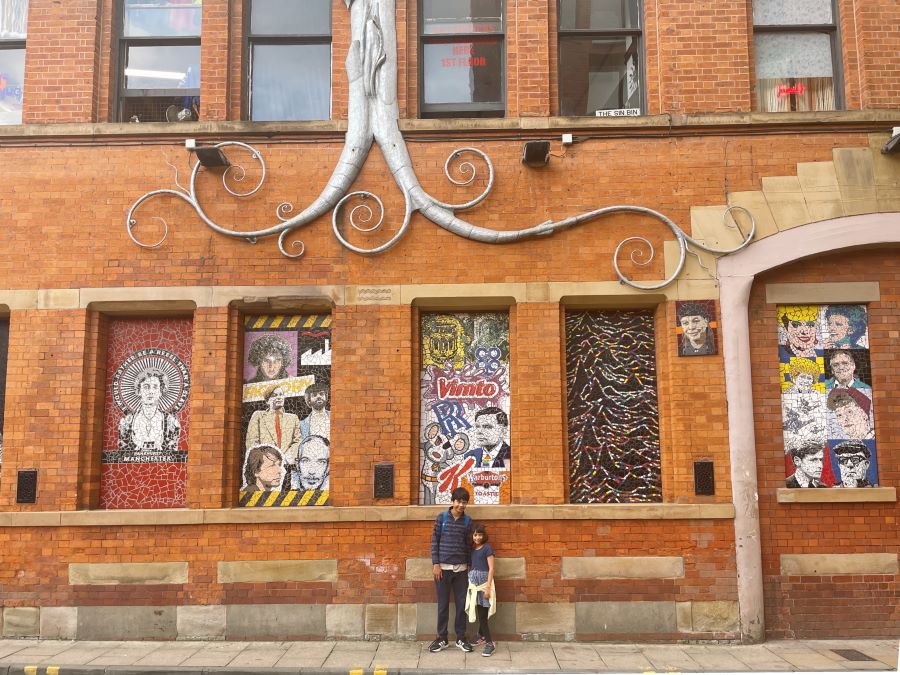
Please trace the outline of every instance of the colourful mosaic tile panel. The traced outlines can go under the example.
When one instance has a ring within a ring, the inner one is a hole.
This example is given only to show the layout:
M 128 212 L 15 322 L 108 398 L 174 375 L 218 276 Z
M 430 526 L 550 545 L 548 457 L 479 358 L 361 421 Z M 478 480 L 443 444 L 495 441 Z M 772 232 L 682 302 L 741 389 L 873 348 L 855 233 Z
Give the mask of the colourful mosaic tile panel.
M 786 486 L 790 488 L 867 487 L 877 485 L 878 479 L 867 313 L 865 305 L 786 305 L 777 307 L 778 350 L 780 371 Z
M 108 334 L 103 445 L 101 467 L 100 507 L 110 509 L 161 508 L 184 507 L 185 497 L 192 333 L 191 318 L 167 318 L 163 319 L 110 319 Z
M 327 314 L 309 315 L 270 315 L 245 316 L 244 347 L 241 486 L 239 505 L 249 507 L 307 506 L 329 504 L 330 434 L 331 315 Z
M 661 486 L 659 432 L 653 311 L 636 311 L 579 311 L 566 313 L 566 364 L 568 436 L 570 463 L 570 502 L 576 503 L 662 502 Z
M 475 504 L 493 504 L 510 503 L 511 449 L 509 443 L 509 318 L 507 313 L 428 313 L 421 316 L 420 333 L 421 337 L 420 478 L 419 504 L 449 504 L 452 490 L 464 486 Z

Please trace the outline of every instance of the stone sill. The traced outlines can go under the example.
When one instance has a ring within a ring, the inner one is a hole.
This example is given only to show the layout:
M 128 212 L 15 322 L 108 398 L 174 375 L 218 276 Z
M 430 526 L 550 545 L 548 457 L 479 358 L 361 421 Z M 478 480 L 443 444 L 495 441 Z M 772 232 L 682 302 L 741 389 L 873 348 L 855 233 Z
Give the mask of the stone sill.
M 632 118 L 554 117 L 419 119 L 399 119 L 399 128 L 414 137 L 416 133 L 451 132 L 485 132 L 594 131 L 600 133 L 616 132 L 638 136 L 650 132 L 671 134 L 712 130 L 757 128 L 766 130 L 787 127 L 818 129 L 825 125 L 838 129 L 842 127 L 870 131 L 874 128 L 888 132 L 900 116 L 900 108 L 878 110 L 778 113 L 760 113 L 738 112 L 646 115 Z M 158 138 L 182 139 L 188 137 L 240 137 L 258 142 L 266 140 L 318 137 L 339 140 L 347 130 L 347 120 L 338 119 L 306 122 L 285 122 L 213 121 L 174 124 L 164 123 L 85 123 L 0 125 L 0 144 L 7 139 L 14 140 L 68 137 L 102 142 L 112 138 L 127 139 Z
M 55 527 L 157 525 L 205 525 L 259 523 L 292 523 L 399 521 L 432 521 L 445 506 L 367 506 L 363 507 L 305 507 L 206 509 L 179 509 L 94 511 L 0 512 L 0 527 Z M 477 519 L 490 520 L 692 520 L 734 519 L 734 506 L 730 503 L 714 504 L 646 504 L 546 505 L 470 506 L 468 513 Z
M 882 502 L 897 502 L 896 487 L 875 487 L 869 488 L 800 489 L 782 488 L 777 489 L 777 503 L 859 503 Z

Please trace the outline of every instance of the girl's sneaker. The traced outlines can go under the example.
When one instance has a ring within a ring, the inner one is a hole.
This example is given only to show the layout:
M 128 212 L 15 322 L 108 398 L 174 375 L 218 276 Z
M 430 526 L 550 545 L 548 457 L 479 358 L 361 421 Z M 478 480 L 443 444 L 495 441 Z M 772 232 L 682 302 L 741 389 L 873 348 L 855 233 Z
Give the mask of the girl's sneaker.
M 490 657 L 494 653 L 495 649 L 495 643 L 486 643 L 482 652 L 482 657 Z
M 485 639 L 482 635 L 477 635 L 475 640 L 471 643 L 473 646 L 477 646 L 481 645 L 485 643 Z

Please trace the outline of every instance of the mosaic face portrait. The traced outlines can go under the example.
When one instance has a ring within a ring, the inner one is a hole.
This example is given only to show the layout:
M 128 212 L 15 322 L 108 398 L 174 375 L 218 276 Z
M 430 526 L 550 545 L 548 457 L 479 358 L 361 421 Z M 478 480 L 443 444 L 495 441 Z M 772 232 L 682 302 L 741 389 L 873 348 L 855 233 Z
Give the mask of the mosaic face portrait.
M 502 313 L 461 312 L 453 314 L 422 314 L 420 326 L 422 363 L 420 386 L 421 390 L 420 481 L 419 502 L 423 504 L 450 503 L 450 493 L 457 487 L 467 487 L 475 504 L 509 503 L 512 452 L 509 443 L 509 316 Z
M 280 480 L 276 481 L 274 468 L 255 455 L 253 466 L 263 469 L 262 479 L 250 480 L 245 471 L 239 500 L 242 507 L 262 507 L 328 505 L 329 498 L 327 469 L 330 457 L 330 421 L 331 315 L 252 315 L 244 318 L 245 346 L 242 429 L 243 433 L 243 464 L 245 468 L 255 448 L 264 447 L 279 452 Z
M 703 301 L 676 301 L 676 333 L 678 337 L 678 352 L 680 356 L 689 356 L 712 355 L 718 353 L 715 313 L 715 303 L 711 300 Z
M 867 311 L 864 305 L 803 305 L 776 307 L 781 384 L 783 435 L 785 450 L 785 474 L 788 487 L 868 487 L 877 483 L 876 435 L 871 363 L 868 345 Z M 821 456 L 802 460 L 797 454 L 798 447 L 822 449 Z M 815 476 L 810 462 L 821 463 L 821 470 Z

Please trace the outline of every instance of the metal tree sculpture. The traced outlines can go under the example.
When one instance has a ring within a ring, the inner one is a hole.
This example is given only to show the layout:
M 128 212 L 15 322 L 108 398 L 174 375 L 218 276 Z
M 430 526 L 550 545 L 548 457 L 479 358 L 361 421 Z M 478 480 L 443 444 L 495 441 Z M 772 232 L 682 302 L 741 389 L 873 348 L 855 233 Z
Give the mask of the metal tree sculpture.
M 731 249 L 716 249 L 694 240 L 665 215 L 644 206 L 616 205 L 585 212 L 562 220 L 546 222 L 519 230 L 499 231 L 473 225 L 455 214 L 481 203 L 492 190 L 495 170 L 488 156 L 477 148 L 465 147 L 458 149 L 448 157 L 444 169 L 447 178 L 456 185 L 468 185 L 475 179 L 475 167 L 468 161 L 458 167 L 469 175 L 468 180 L 455 180 L 450 174 L 450 163 L 467 153 L 476 155 L 484 161 L 488 170 L 487 186 L 479 196 L 463 204 L 447 204 L 428 194 L 419 183 L 398 124 L 395 0 L 344 0 L 351 13 L 351 34 L 353 38 L 346 63 L 349 85 L 348 125 L 343 150 L 334 171 L 317 198 L 301 212 L 291 217 L 292 205 L 284 202 L 275 210 L 280 224 L 253 231 L 236 231 L 220 226 L 205 213 L 197 198 L 196 183 L 200 162 L 194 164 L 189 188 L 156 190 L 143 195 L 132 205 L 126 217 L 126 228 L 131 239 L 140 247 L 155 248 L 162 244 L 168 233 L 168 224 L 160 218 L 164 227 L 163 237 L 152 245 L 139 241 L 133 231 L 136 225 L 135 212 L 146 200 L 163 195 L 172 195 L 187 202 L 210 228 L 222 234 L 255 242 L 258 238 L 278 234 L 278 245 L 283 255 L 292 259 L 302 256 L 305 248 L 300 240 L 285 244 L 296 229 L 331 211 L 334 234 L 343 246 L 357 253 L 368 255 L 380 253 L 395 245 L 407 231 L 413 212 L 417 211 L 437 225 L 455 234 L 475 241 L 499 244 L 550 234 L 611 213 L 628 212 L 652 216 L 669 227 L 679 244 L 680 258 L 674 272 L 660 284 L 643 285 L 633 282 L 621 272 L 617 260 L 622 247 L 634 243 L 645 245 L 649 250 L 648 260 L 641 262 L 633 251 L 630 259 L 637 264 L 648 264 L 653 257 L 653 246 L 644 237 L 628 237 L 617 246 L 613 258 L 616 274 L 622 282 L 639 289 L 652 290 L 666 286 L 677 278 L 685 263 L 688 245 L 715 254 L 733 253 L 747 246 L 755 234 L 755 218 L 743 207 L 728 207 L 722 219 L 726 221 L 733 208 L 742 211 L 750 218 L 751 228 L 746 236 L 739 230 L 742 243 Z M 366 250 L 353 245 L 343 235 L 338 221 L 343 205 L 352 198 L 374 199 L 381 214 L 376 223 L 366 227 L 360 225 L 374 219 L 373 209 L 365 203 L 351 209 L 348 219 L 352 227 L 365 233 L 379 228 L 385 216 L 381 199 L 367 191 L 348 192 L 365 163 L 373 142 L 377 143 L 405 201 L 404 220 L 396 234 L 383 244 Z M 235 196 L 246 197 L 258 192 L 265 178 L 265 164 L 259 152 L 247 144 L 230 141 L 217 144 L 219 148 L 233 146 L 247 151 L 260 163 L 262 174 L 256 188 L 246 193 L 235 192 L 226 184 L 230 170 L 237 170 L 237 180 L 244 176 L 242 167 L 233 165 L 223 176 L 224 189 Z

